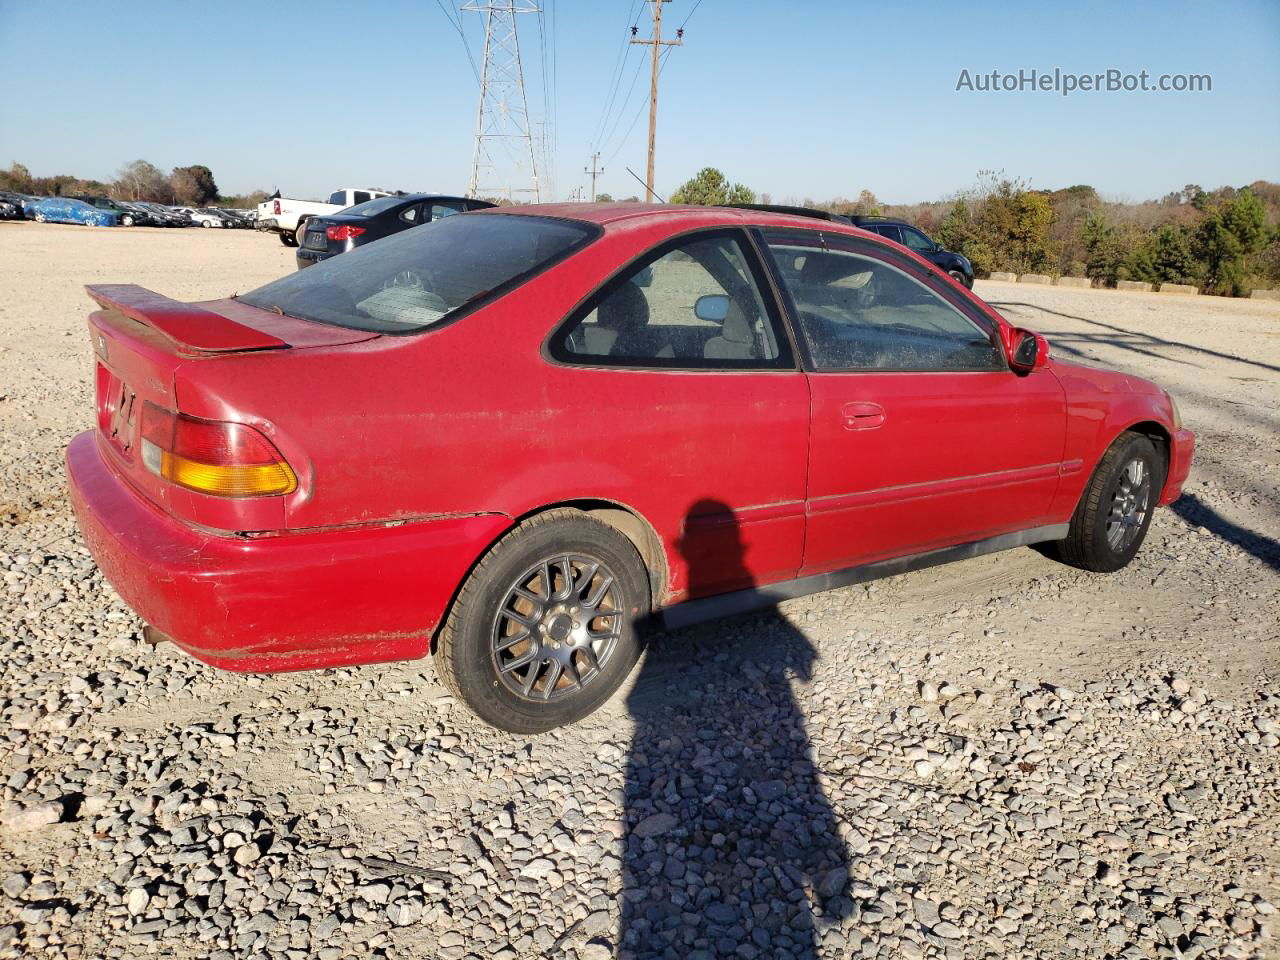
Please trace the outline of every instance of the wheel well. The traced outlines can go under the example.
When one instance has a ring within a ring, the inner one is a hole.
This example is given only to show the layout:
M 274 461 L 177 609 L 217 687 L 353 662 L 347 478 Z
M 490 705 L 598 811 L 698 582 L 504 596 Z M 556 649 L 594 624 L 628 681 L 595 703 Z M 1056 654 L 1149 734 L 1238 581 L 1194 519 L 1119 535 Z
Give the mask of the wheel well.
M 1167 473 L 1170 461 L 1171 441 L 1171 436 L 1164 426 L 1154 421 L 1145 421 L 1130 426 L 1127 431 L 1136 433 L 1147 437 L 1153 444 L 1165 463 Z
M 652 605 L 656 607 L 664 597 L 668 579 L 666 554 L 656 532 L 647 520 L 631 509 L 612 501 L 582 499 L 545 505 L 516 518 L 517 525 L 532 517 L 550 510 L 565 508 L 577 509 L 614 528 L 631 542 L 643 560 L 650 580 Z

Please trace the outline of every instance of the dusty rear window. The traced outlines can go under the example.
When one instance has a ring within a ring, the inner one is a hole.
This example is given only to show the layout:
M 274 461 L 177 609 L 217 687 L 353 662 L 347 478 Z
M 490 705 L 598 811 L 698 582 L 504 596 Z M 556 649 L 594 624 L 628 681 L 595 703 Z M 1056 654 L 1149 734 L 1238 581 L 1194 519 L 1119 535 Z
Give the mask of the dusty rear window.
M 436 325 L 458 310 L 507 289 L 541 267 L 569 253 L 594 237 L 595 229 L 583 223 L 533 216 L 488 214 L 449 217 L 389 237 L 329 259 L 239 296 L 240 301 L 290 316 L 350 328 L 383 332 L 412 332 Z

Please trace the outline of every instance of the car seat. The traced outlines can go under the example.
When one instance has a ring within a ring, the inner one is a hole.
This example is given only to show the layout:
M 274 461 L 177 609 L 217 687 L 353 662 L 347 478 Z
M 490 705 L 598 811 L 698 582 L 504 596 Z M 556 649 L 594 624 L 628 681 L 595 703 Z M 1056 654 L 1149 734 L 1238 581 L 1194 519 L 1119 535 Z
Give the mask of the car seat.
M 707 359 L 757 359 L 758 353 L 754 333 L 751 325 L 736 302 L 730 300 L 719 336 L 709 338 L 704 347 L 703 356 Z

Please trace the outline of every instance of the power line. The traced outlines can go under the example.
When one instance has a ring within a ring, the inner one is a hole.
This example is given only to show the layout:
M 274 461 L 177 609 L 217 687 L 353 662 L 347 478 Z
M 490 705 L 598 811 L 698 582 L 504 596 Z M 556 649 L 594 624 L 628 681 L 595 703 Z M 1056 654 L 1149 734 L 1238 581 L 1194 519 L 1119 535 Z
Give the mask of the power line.
M 540 77 L 543 104 L 542 111 L 541 133 L 539 143 L 542 161 L 542 181 L 549 194 L 554 194 L 550 173 L 551 164 L 549 148 L 548 127 L 551 115 L 550 83 L 548 65 L 548 45 L 545 20 L 545 8 L 540 8 L 537 12 L 539 33 Z
M 644 66 L 642 58 L 637 64 L 636 69 L 632 76 L 631 82 L 624 97 L 619 106 L 619 111 L 608 133 L 600 143 L 601 147 L 612 142 L 614 134 L 625 115 L 624 112 L 629 104 Z
M 627 36 L 624 31 L 618 52 L 615 56 L 617 69 L 613 71 L 614 77 L 611 86 L 611 90 L 597 125 L 595 134 L 592 138 L 592 142 L 599 145 L 599 139 L 604 133 L 611 115 L 618 91 L 631 50 L 631 45 L 627 43 Z M 637 0 L 637 4 L 629 5 L 627 18 L 624 28 L 632 25 L 639 11 L 639 7 L 643 0 Z
M 557 29 L 556 6 L 555 0 L 547 0 L 551 16 L 551 47 L 552 81 L 551 88 L 552 110 L 552 157 L 556 155 L 558 148 L 558 64 L 557 60 L 558 48 L 557 39 L 558 33 Z
M 696 0 L 692 9 L 681 24 L 679 29 L 682 30 L 687 24 L 703 1 L 701 0 Z
M 639 106 L 634 115 L 632 120 L 613 153 L 606 159 L 606 163 L 611 163 L 625 147 L 631 134 L 643 113 L 645 104 L 642 98 Z M 665 69 L 666 62 L 670 55 L 672 49 L 668 48 L 663 54 L 659 69 L 660 76 Z
M 455 21 L 454 16 L 451 16 L 444 6 L 442 0 L 435 0 L 439 8 L 455 31 L 457 32 L 461 40 L 474 76 L 477 83 L 480 83 L 480 74 L 471 51 L 468 41 L 459 21 Z M 458 13 L 455 8 L 455 15 Z

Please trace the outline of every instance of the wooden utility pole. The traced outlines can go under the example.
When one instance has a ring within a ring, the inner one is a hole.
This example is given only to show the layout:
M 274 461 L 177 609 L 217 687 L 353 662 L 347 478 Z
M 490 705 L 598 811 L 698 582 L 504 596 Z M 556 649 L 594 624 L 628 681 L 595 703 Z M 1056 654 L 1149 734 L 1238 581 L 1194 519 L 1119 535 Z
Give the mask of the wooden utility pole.
M 654 190 L 655 158 L 655 147 L 660 47 L 680 45 L 682 41 L 683 29 L 677 30 L 676 40 L 666 41 L 661 40 L 661 24 L 662 6 L 671 0 L 649 0 L 652 11 L 653 31 L 651 39 L 645 40 L 636 37 L 637 29 L 633 26 L 631 43 L 650 45 L 652 50 L 651 87 L 648 150 L 648 162 L 646 182 L 645 186 L 650 198 L 658 197 Z
M 590 169 L 584 167 L 584 173 L 589 173 L 591 176 L 591 202 L 596 202 L 596 180 L 598 175 L 606 171 L 602 168 L 597 168 L 598 161 L 600 156 L 599 151 L 592 156 L 592 164 Z

